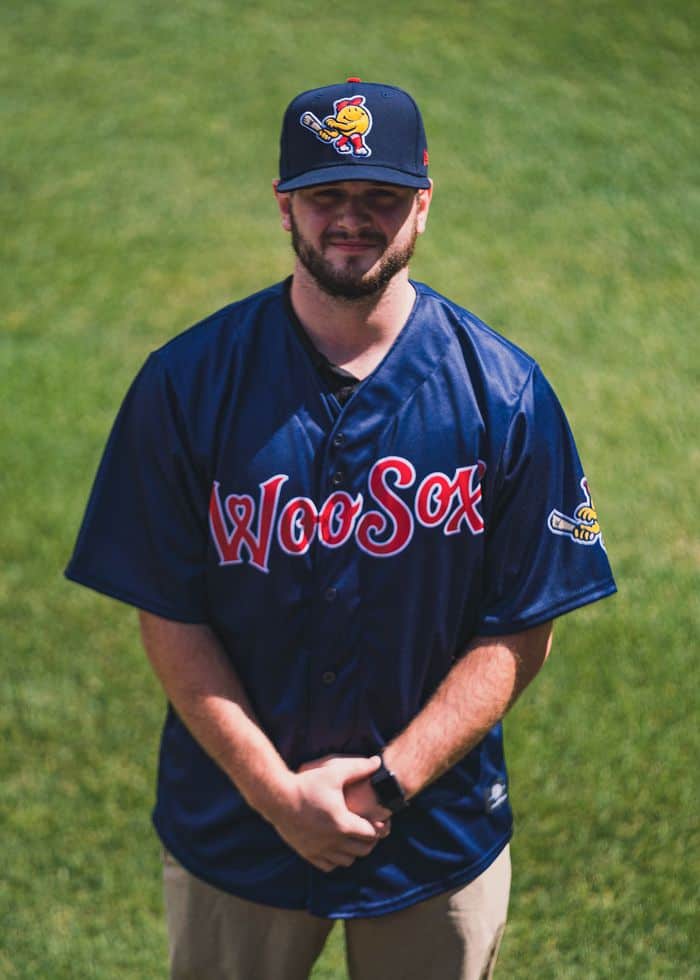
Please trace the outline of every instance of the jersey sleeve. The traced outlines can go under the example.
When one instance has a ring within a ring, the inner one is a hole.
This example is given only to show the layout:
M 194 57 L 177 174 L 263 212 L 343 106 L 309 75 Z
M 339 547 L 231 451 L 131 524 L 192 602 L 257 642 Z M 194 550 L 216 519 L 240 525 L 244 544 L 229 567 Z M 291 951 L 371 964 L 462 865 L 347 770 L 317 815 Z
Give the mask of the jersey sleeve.
M 538 367 L 534 367 L 509 426 L 499 466 L 496 471 L 487 534 L 482 608 L 484 612 L 476 632 L 486 635 L 514 632 L 533 626 L 616 592 L 594 504 L 568 422 L 554 393 Z
M 113 427 L 97 473 L 72 558 L 64 572 L 69 579 L 163 617 L 193 623 L 206 621 L 204 574 L 205 569 L 207 496 L 206 484 L 194 461 L 174 389 L 155 355 L 149 357 L 126 396 Z

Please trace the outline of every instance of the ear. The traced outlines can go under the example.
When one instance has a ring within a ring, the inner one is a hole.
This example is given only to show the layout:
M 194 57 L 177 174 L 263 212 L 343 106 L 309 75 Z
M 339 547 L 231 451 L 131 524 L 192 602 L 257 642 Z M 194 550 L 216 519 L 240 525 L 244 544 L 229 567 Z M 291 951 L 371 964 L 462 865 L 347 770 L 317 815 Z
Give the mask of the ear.
M 422 188 L 418 190 L 417 199 L 417 231 L 421 235 L 425 230 L 433 192 L 433 183 L 431 179 L 429 188 Z
M 291 232 L 290 201 L 291 197 L 290 193 L 280 192 L 277 189 L 280 182 L 279 177 L 272 180 L 273 192 L 276 198 L 278 205 L 283 229 L 288 232 Z

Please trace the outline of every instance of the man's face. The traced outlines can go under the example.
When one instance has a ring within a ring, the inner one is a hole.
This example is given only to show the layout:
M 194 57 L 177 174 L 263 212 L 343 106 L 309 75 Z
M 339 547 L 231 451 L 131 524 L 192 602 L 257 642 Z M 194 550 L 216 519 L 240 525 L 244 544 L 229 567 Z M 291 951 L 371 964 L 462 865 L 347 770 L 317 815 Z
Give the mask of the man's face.
M 306 188 L 292 193 L 281 205 L 284 217 L 286 211 L 294 249 L 300 261 L 325 292 L 333 296 L 351 300 L 369 296 L 383 289 L 397 273 L 407 265 L 413 253 L 417 236 L 424 228 L 431 192 L 367 181 L 346 181 Z

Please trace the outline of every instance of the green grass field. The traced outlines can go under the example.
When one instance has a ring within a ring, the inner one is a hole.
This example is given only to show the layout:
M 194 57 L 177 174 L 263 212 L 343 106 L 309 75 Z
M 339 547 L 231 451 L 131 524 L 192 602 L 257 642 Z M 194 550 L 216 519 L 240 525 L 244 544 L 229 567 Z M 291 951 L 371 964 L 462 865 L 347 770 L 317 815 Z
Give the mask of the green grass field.
M 497 975 L 506 978 L 688 978 L 700 976 L 698 953 L 698 477 L 698 74 L 700 9 L 695 3 L 555 0 L 538 6 L 493 0 L 368 4 L 320 3 L 129 0 L 28 0 L 2 7 L 2 310 L 0 339 L 2 490 L 0 598 L 2 669 L 0 680 L 0 978 L 157 980 L 166 976 L 158 848 L 148 820 L 163 699 L 140 651 L 134 611 L 64 582 L 62 576 L 106 434 L 128 383 L 148 352 L 202 316 L 285 275 L 292 264 L 270 194 L 282 108 L 299 90 L 354 75 L 409 87 L 424 109 L 436 190 L 429 231 L 420 245 L 412 273 L 470 308 L 538 357 L 567 410 L 592 484 L 620 594 L 561 621 L 548 667 L 506 721 L 516 825 L 511 916 Z M 315 980 L 345 980 L 342 943 L 336 931 L 314 973 Z

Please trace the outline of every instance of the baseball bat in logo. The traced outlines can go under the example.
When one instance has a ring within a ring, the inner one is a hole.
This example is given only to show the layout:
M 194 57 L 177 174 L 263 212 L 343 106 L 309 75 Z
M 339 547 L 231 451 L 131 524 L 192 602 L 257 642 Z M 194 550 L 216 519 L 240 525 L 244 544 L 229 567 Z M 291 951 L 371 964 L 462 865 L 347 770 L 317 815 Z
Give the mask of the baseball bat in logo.
M 581 544 L 592 545 L 598 542 L 604 547 L 596 510 L 592 501 L 587 481 L 585 477 L 581 480 L 580 485 L 585 497 L 585 501 L 577 506 L 573 517 L 554 509 L 550 512 L 547 523 L 549 530 L 555 534 L 567 536 Z
M 549 525 L 551 530 L 569 534 L 573 533 L 577 526 L 577 523 L 568 518 L 560 512 L 553 510 L 549 517 Z
M 321 121 L 313 112 L 307 110 L 302 113 L 299 120 L 300 124 L 315 135 L 319 140 L 332 146 L 337 153 L 354 158 L 365 158 L 370 156 L 372 151 L 365 139 L 372 127 L 373 121 L 371 112 L 365 104 L 365 96 L 359 95 L 351 98 L 343 98 L 333 102 L 333 114 L 326 115 Z
M 308 111 L 303 113 L 300 120 L 302 125 L 306 128 L 310 130 L 325 142 L 330 142 L 333 138 L 331 134 L 323 125 L 317 117 L 312 112 Z

